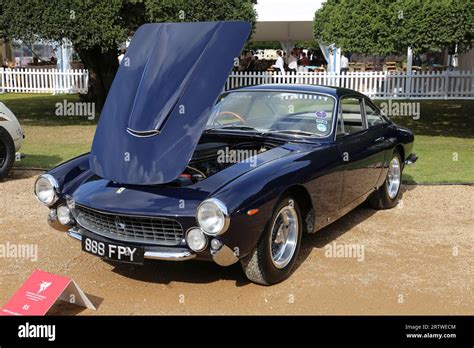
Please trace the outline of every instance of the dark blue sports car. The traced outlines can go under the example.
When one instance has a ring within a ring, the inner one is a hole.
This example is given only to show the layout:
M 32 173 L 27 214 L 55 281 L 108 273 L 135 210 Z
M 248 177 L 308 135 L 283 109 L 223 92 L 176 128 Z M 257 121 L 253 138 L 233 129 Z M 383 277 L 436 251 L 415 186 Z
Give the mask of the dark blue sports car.
M 48 221 L 54 227 L 81 241 L 83 250 L 105 259 L 140 264 L 146 259 L 182 261 L 191 259 L 212 260 L 223 267 L 240 262 L 247 277 L 254 282 L 267 285 L 281 282 L 292 273 L 304 233 L 314 233 L 342 216 L 366 200 L 376 209 L 392 208 L 398 203 L 403 167 L 417 160 L 412 151 L 414 137 L 412 132 L 391 122 L 366 96 L 348 89 L 301 85 L 263 85 L 244 88 L 221 94 L 228 75 L 250 32 L 250 24 L 243 22 L 214 22 L 210 23 L 148 24 L 137 31 L 113 83 L 99 121 L 91 152 L 75 158 L 40 176 L 35 183 L 35 194 L 50 210 Z

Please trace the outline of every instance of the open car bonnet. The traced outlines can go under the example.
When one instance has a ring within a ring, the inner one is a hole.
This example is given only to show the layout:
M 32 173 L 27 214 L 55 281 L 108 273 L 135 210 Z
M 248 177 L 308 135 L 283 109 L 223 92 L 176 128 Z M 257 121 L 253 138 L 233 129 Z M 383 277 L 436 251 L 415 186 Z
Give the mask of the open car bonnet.
M 113 82 L 103 109 L 94 139 L 90 157 L 90 166 L 93 172 L 99 176 L 119 183 L 141 185 L 163 184 L 175 180 L 185 170 L 205 127 L 215 102 L 220 94 L 234 63 L 251 31 L 251 25 L 247 22 L 198 22 L 194 23 L 176 23 L 146 24 L 140 27 L 135 34 Z

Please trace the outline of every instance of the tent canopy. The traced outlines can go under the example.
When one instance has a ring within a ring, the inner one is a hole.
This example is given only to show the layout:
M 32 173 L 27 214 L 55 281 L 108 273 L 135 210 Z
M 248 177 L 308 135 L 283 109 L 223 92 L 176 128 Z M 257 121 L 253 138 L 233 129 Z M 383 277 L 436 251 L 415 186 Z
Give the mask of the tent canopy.
M 306 41 L 313 40 L 313 20 L 315 12 L 322 6 L 323 0 L 292 0 L 291 2 L 286 0 L 259 0 L 255 7 L 258 15 L 258 20 L 256 26 L 256 31 L 252 37 L 252 41 L 277 41 L 281 42 L 290 41 Z
M 312 22 L 306 21 L 295 22 L 281 21 L 276 22 L 257 22 L 255 34 L 252 37 L 252 41 L 307 41 L 314 40 L 312 33 Z

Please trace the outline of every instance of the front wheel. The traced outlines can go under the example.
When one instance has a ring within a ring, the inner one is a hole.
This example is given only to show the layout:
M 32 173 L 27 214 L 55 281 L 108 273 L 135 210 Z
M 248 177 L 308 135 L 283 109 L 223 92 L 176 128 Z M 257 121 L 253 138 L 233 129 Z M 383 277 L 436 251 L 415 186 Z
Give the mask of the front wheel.
M 255 249 L 246 257 L 241 260 L 243 270 L 249 280 L 256 283 L 264 285 L 270 285 L 278 283 L 284 280 L 292 273 L 299 250 L 301 241 L 303 226 L 300 209 L 296 201 L 291 197 L 287 197 L 280 200 L 275 209 L 271 219 L 267 225 Z
M 0 127 L 0 180 L 7 176 L 9 172 L 13 165 L 15 157 L 15 146 L 13 140 L 8 132 L 4 128 Z
M 381 210 L 382 209 L 388 209 L 392 208 L 397 205 L 400 193 L 401 183 L 402 179 L 403 163 L 400 155 L 396 150 L 392 156 L 387 173 L 386 179 L 383 185 L 376 191 L 372 195 L 369 199 L 369 203 L 372 208 Z

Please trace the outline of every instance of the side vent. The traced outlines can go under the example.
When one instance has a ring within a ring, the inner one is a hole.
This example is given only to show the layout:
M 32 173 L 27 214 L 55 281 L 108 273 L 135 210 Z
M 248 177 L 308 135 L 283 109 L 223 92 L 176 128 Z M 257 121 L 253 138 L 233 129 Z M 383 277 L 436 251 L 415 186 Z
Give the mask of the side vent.
M 136 131 L 129 128 L 127 128 L 127 132 L 132 135 L 138 137 L 150 137 L 155 136 L 160 134 L 160 131 L 158 130 L 139 131 Z

